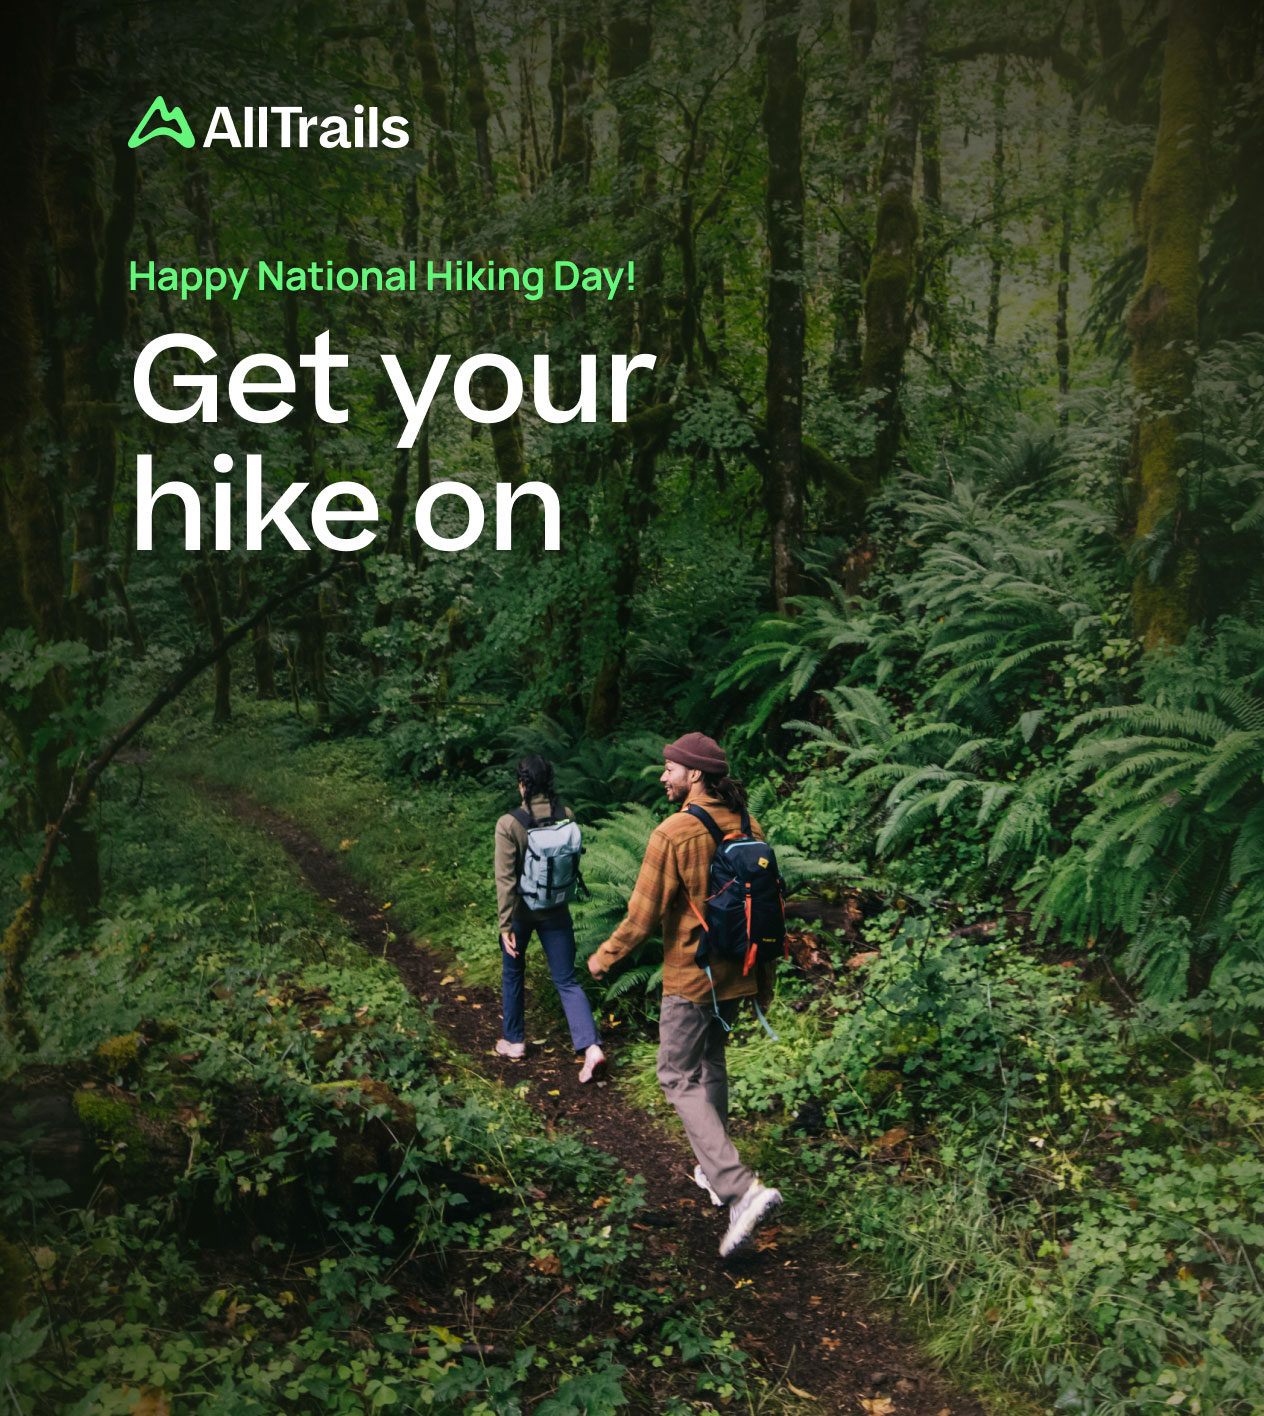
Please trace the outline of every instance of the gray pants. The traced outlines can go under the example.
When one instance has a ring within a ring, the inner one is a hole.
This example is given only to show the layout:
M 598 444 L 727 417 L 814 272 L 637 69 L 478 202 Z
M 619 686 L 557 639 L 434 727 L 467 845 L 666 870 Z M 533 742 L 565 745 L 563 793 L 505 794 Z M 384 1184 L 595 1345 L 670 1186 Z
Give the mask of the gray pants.
M 727 1133 L 728 1097 L 724 1030 L 714 1015 L 710 1002 L 701 1005 L 676 996 L 663 996 L 656 1072 L 664 1093 L 678 1113 L 691 1146 L 711 1186 L 725 1203 L 731 1204 L 744 1195 L 755 1176 L 742 1163 Z M 732 1021 L 742 1000 L 733 999 L 720 1002 L 719 1009 L 726 1021 Z

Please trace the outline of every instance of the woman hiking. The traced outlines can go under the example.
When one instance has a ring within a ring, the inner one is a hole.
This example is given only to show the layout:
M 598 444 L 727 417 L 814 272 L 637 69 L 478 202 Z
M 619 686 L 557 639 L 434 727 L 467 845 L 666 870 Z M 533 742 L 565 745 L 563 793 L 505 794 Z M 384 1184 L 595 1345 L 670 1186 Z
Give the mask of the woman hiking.
M 572 818 L 574 814 L 556 798 L 553 766 L 544 758 L 534 754 L 521 759 L 515 770 L 523 807 L 500 816 L 495 826 L 495 869 L 502 964 L 502 1036 L 495 1045 L 498 1055 L 517 1060 L 525 1056 L 524 986 L 526 946 L 533 932 L 538 932 L 553 983 L 562 1003 L 575 1050 L 584 1055 L 579 1081 L 586 1084 L 604 1075 L 606 1062 L 589 1002 L 575 975 L 575 936 L 568 903 L 535 909 L 523 896 L 521 884 L 529 847 L 528 820 L 535 827 Z

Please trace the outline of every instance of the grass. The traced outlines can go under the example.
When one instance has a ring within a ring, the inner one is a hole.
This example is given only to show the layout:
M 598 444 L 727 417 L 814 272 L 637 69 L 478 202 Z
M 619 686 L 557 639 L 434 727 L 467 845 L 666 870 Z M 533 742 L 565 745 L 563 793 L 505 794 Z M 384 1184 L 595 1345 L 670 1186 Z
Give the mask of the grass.
M 471 984 L 489 984 L 499 980 L 499 951 L 492 877 L 492 824 L 505 804 L 483 789 L 442 782 L 396 787 L 386 781 L 379 745 L 366 739 L 327 739 L 304 731 L 284 704 L 243 703 L 230 730 L 213 730 L 193 701 L 182 715 L 166 719 L 154 736 L 157 749 L 172 751 L 173 770 L 190 781 L 202 780 L 246 792 L 261 803 L 300 822 L 360 880 L 392 906 L 407 929 L 423 943 L 459 959 Z

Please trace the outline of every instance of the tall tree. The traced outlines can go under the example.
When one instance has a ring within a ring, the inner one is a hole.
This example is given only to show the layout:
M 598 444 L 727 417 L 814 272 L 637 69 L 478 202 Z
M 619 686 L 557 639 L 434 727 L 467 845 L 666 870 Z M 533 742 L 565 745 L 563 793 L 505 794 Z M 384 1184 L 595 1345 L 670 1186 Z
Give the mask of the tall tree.
M 656 466 L 656 449 L 650 445 L 629 448 L 630 466 L 621 461 L 608 467 L 608 534 L 612 537 L 614 565 L 611 588 L 614 616 L 610 639 L 595 677 L 587 713 L 588 732 L 603 737 L 615 728 L 620 708 L 629 634 L 641 561 L 641 539 L 652 509 L 652 492 Z M 616 106 L 617 166 L 612 214 L 619 229 L 626 232 L 636 219 L 639 195 L 644 197 L 653 163 L 654 131 L 638 79 L 651 55 L 650 0 L 623 0 L 614 7 L 607 30 L 608 80 Z M 632 349 L 635 336 L 635 310 L 630 300 L 624 300 L 615 311 L 611 345 L 617 349 Z M 643 312 L 640 341 L 643 353 L 657 340 L 657 320 L 648 323 Z
M 766 0 L 766 88 L 762 118 L 768 153 L 766 216 L 770 266 L 766 328 L 765 416 L 768 465 L 765 493 L 772 554 L 772 589 L 779 611 L 799 588 L 798 554 L 803 532 L 802 394 L 805 329 L 804 300 L 804 188 L 802 174 L 803 83 L 799 65 L 797 0 Z
M 991 176 L 988 304 L 986 320 L 986 344 L 990 348 L 995 345 L 999 319 L 1003 254 L 1004 210 L 1006 186 L 1005 151 L 1006 125 L 1006 92 L 1007 84 L 1006 55 L 997 55 L 993 87 L 993 107 L 994 137 Z
M 835 285 L 832 302 L 833 330 L 828 375 L 830 389 L 843 398 L 854 394 L 861 349 L 859 336 L 863 284 L 870 254 L 859 207 L 867 182 L 864 141 L 869 109 L 868 88 L 864 81 L 864 67 L 868 60 L 877 24 L 875 0 L 851 0 L 847 16 L 850 42 L 849 77 L 854 90 L 846 128 L 845 169 L 840 187 L 845 220 L 839 231 Z
M 1128 318 L 1137 413 L 1131 467 L 1136 503 L 1136 538 L 1151 541 L 1131 591 L 1134 627 L 1146 646 L 1183 641 L 1195 617 L 1198 597 L 1198 554 L 1182 522 L 1185 503 L 1181 484 L 1198 334 L 1199 248 L 1208 199 L 1207 175 L 1214 106 L 1213 52 L 1201 0 L 1174 0 L 1166 38 L 1155 151 L 1140 203 L 1140 228 L 1146 244 L 1145 279 Z
M 913 196 L 917 141 L 925 77 L 929 0 L 902 0 L 898 22 L 881 167 L 874 249 L 865 289 L 865 337 L 861 362 L 862 385 L 878 394 L 875 404 L 878 426 L 874 451 L 856 468 L 869 493 L 877 490 L 894 460 L 901 433 L 900 388 L 909 337 L 908 304 L 913 285 L 918 222 Z
M 39 269 L 45 209 L 41 178 L 58 13 L 56 6 L 23 8 L 12 15 L 0 60 L 0 120 L 6 141 L 0 145 L 0 191 L 5 192 L 5 218 L 0 224 L 0 305 L 5 317 L 5 337 L 0 342 L 0 506 L 6 525 L 0 544 L 6 563 L 3 586 L 17 595 L 3 606 L 4 624 L 29 626 L 42 644 L 67 639 L 72 627 L 66 599 L 58 510 L 38 452 L 48 439 L 41 432 L 40 364 L 47 352 L 41 348 L 34 274 Z M 58 818 L 72 775 L 59 758 L 64 745 L 49 726 L 65 718 L 68 689 L 62 672 L 52 668 L 33 689 L 14 726 L 33 767 L 34 825 Z M 55 876 L 54 895 L 82 918 L 95 906 L 99 890 L 96 835 L 82 819 L 66 837 L 67 857 Z M 19 940 L 6 937 L 3 945 L 10 967 L 20 973 Z
M 1061 200 L 1055 327 L 1055 359 L 1058 383 L 1058 422 L 1065 427 L 1069 420 L 1070 358 L 1070 275 L 1075 213 L 1076 172 L 1078 160 L 1081 117 L 1081 99 L 1077 94 L 1072 101 L 1069 125 L 1067 155 Z

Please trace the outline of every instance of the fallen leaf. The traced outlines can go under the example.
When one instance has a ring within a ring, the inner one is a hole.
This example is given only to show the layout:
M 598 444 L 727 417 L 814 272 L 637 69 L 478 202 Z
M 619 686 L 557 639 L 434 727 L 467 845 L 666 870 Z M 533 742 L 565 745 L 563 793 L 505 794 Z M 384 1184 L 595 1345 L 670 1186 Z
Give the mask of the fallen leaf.
M 339 845 L 339 850 L 344 852 L 350 849 L 356 842 L 351 839 L 344 838 Z
M 802 1389 L 787 1381 L 786 1385 L 788 1390 L 794 1395 L 804 1400 L 815 1401 L 816 1399 L 812 1394 Z
M 547 1095 L 556 1097 L 560 1095 L 560 1090 L 556 1089 L 552 1089 L 547 1092 Z
M 895 1404 L 891 1399 L 878 1397 L 870 1399 L 860 1398 L 860 1403 L 864 1411 L 871 1416 L 888 1416 L 895 1411 Z
M 867 966 L 880 957 L 878 951 L 868 951 L 854 954 L 845 961 L 845 966 L 850 969 L 858 969 Z
M 531 1262 L 531 1266 L 541 1273 L 552 1275 L 557 1275 L 561 1273 L 561 1265 L 558 1256 L 551 1252 L 546 1252 L 535 1257 Z
M 901 1126 L 896 1126 L 887 1131 L 874 1142 L 874 1150 L 891 1150 L 904 1143 L 910 1137 L 907 1129 Z
M 392 907 L 392 902 L 385 902 L 381 907 L 383 910 L 388 909 Z
M 170 1407 L 165 1398 L 165 1394 L 161 1389 L 153 1388 L 142 1388 L 139 1398 L 129 1409 L 133 1416 L 169 1416 Z
M 456 981 L 452 975 L 448 974 L 440 979 L 440 986 L 445 986 L 453 984 Z

